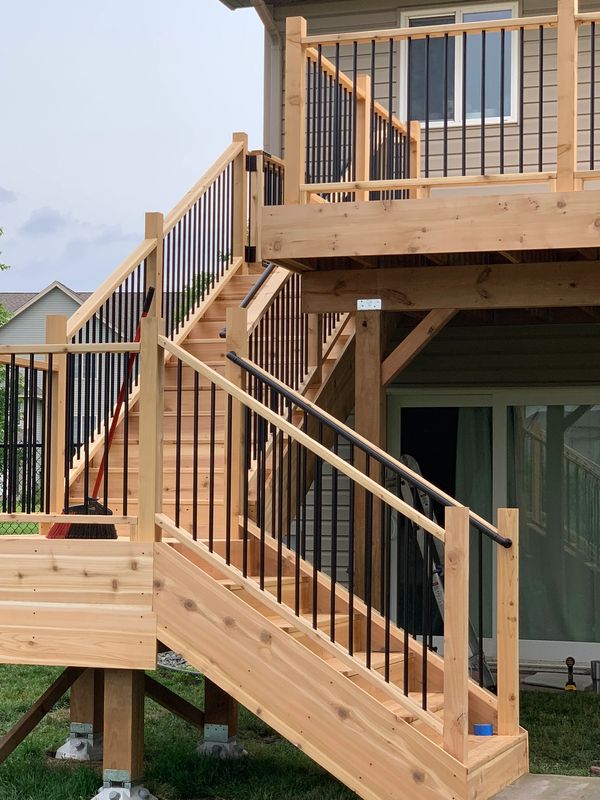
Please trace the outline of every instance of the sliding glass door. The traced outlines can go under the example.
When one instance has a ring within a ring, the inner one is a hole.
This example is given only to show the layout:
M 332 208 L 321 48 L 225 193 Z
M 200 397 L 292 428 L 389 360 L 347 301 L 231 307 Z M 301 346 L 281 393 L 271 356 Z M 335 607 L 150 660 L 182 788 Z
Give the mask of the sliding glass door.
M 521 527 L 521 635 L 524 640 L 600 642 L 600 406 L 582 405 L 517 405 L 508 407 L 509 459 L 509 505 L 519 506 Z
M 600 405 L 594 404 L 600 393 L 596 387 L 572 389 L 493 389 L 472 391 L 394 390 L 388 397 L 388 444 L 394 456 L 411 455 L 417 459 L 424 475 L 483 516 L 494 521 L 497 507 L 514 506 L 520 509 L 521 658 L 528 662 L 562 662 L 568 654 L 580 661 L 600 657 L 600 443 Z M 486 583 L 494 585 L 494 549 L 485 542 L 481 557 Z M 485 607 L 482 621 L 486 636 L 493 636 L 495 622 Z M 490 640 L 489 654 L 493 654 L 494 644 Z

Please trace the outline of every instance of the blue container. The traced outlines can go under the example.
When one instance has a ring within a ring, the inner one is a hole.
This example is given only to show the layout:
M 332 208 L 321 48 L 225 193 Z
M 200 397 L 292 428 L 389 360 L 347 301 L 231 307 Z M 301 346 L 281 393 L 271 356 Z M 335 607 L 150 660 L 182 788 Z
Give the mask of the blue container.
M 493 725 L 490 723 L 479 723 L 474 725 L 474 735 L 479 736 L 493 736 Z

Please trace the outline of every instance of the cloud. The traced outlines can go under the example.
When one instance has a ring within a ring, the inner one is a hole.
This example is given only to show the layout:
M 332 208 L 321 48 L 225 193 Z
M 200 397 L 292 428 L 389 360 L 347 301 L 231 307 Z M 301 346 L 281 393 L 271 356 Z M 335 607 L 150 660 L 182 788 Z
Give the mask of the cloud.
M 17 198 L 17 194 L 13 191 L 0 186 L 0 203 L 11 203 L 15 202 Z
M 70 218 L 57 210 L 47 207 L 43 207 L 33 211 L 28 220 L 21 226 L 21 232 L 27 235 L 34 236 L 43 236 L 55 234 L 63 230 L 70 222 Z

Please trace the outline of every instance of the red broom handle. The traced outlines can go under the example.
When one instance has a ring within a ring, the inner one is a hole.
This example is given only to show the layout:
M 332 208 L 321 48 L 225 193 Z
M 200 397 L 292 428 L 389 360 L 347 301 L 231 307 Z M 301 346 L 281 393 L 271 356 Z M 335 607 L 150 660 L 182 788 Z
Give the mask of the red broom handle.
M 110 449 L 118 423 L 125 396 L 126 387 L 132 372 L 137 353 L 129 353 L 127 371 L 122 385 L 120 389 L 115 410 L 109 431 L 108 437 L 107 446 L 103 453 L 96 480 L 93 488 L 92 497 L 96 498 L 98 494 L 102 480 L 104 469 L 105 458 Z M 154 295 L 155 289 L 150 287 L 145 298 L 141 317 L 136 329 L 134 339 L 134 343 L 138 343 L 141 338 L 141 320 L 148 315 Z

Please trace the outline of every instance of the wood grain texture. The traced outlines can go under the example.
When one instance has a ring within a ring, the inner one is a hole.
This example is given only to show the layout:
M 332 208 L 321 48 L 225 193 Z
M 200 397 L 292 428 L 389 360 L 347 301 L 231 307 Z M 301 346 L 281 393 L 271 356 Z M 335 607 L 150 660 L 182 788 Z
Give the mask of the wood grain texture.
M 351 684 L 347 679 L 200 570 L 164 544 L 156 544 L 156 587 L 155 606 L 158 614 L 160 638 L 178 651 L 224 689 L 364 798 L 383 800 L 443 799 L 464 796 L 466 769 L 432 745 L 424 736 Z
M 450 252 L 464 252 L 581 247 L 596 247 L 600 245 L 600 217 L 597 191 L 432 198 L 417 201 L 401 200 L 272 207 L 263 209 L 263 258 L 277 261 L 285 258 L 298 261 L 314 257 L 386 255 Z
M 498 509 L 498 523 L 501 533 L 512 540 L 512 548 L 498 548 L 496 555 L 497 617 L 497 675 L 498 697 L 498 734 L 513 736 L 519 733 L 519 693 L 520 685 L 519 662 L 519 513 L 517 509 Z
M 513 263 L 488 265 L 417 267 L 344 271 L 338 270 L 306 273 L 302 281 L 302 303 L 304 312 L 332 312 L 349 311 L 356 307 L 357 298 L 381 298 L 384 311 L 412 311 L 449 308 L 470 310 L 483 309 L 567 307 L 586 306 L 600 302 L 600 261 L 554 262 L 525 264 Z

